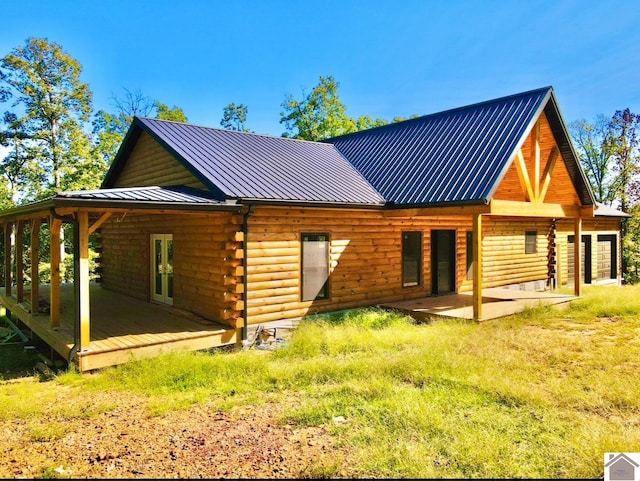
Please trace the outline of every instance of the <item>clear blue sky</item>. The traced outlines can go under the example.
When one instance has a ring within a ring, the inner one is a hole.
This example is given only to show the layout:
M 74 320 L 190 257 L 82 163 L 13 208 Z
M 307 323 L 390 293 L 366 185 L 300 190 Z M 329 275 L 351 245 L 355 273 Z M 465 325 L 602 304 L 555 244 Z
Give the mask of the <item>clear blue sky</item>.
M 285 127 L 279 123 L 282 102 L 288 93 L 297 98 L 317 84 L 320 75 L 333 75 L 340 84 L 340 96 L 350 116 L 368 115 L 385 118 L 432 113 L 552 84 L 566 122 L 581 118 L 592 119 L 598 114 L 612 115 L 616 110 L 628 107 L 640 114 L 640 0 L 545 0 L 479 1 L 391 0 L 387 1 L 181 0 L 132 1 L 6 0 L 0 9 L 0 56 L 25 43 L 26 37 L 44 37 L 59 44 L 83 65 L 82 79 L 92 87 L 95 109 L 113 110 L 109 98 L 122 93 L 123 87 L 184 110 L 191 123 L 219 127 L 223 107 L 232 101 L 249 107 L 248 126 L 258 133 L 281 135 Z

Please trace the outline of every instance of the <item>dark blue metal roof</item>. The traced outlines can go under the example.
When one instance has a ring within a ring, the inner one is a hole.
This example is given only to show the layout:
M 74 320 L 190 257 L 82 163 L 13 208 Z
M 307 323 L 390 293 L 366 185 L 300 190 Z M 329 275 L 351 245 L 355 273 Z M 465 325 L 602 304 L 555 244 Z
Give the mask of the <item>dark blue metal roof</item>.
M 326 140 L 339 150 L 386 200 L 399 205 L 423 205 L 447 203 L 487 203 L 520 146 L 552 94 L 551 86 L 515 95 L 376 128 Z
M 131 129 L 141 128 L 149 133 L 181 162 L 216 195 L 224 198 L 329 203 L 362 204 L 380 205 L 385 201 L 368 183 L 356 169 L 330 144 L 274 137 L 145 118 L 136 118 Z M 103 186 L 109 186 L 117 175 L 117 168 L 111 170 Z M 127 159 L 119 159 L 120 152 L 114 164 Z
M 539 89 L 317 142 L 303 141 L 136 117 L 101 187 L 108 188 L 117 186 L 117 178 L 141 133 L 146 131 L 203 183 L 218 200 L 228 199 L 378 206 L 387 203 L 402 206 L 476 204 L 488 203 L 539 116 L 545 112 L 574 185 L 584 205 L 593 204 L 594 200 L 587 180 L 574 152 L 551 87 Z
M 150 187 L 115 188 L 107 189 L 61 192 L 53 198 L 55 204 L 61 201 L 95 201 L 95 205 L 111 203 L 115 205 L 121 203 L 147 204 L 151 206 L 194 206 L 203 207 L 208 206 L 213 208 L 226 207 L 238 207 L 237 205 L 213 198 L 210 193 L 182 186 L 175 186 L 163 187 L 154 186 Z

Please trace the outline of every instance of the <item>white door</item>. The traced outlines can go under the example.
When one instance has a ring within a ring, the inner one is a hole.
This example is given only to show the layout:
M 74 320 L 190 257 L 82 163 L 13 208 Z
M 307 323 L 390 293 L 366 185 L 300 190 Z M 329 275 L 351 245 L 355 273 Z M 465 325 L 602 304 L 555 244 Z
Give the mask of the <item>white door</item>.
M 168 304 L 173 304 L 173 243 L 172 234 L 152 234 L 151 239 L 151 258 L 152 262 L 151 283 L 151 288 L 152 300 Z

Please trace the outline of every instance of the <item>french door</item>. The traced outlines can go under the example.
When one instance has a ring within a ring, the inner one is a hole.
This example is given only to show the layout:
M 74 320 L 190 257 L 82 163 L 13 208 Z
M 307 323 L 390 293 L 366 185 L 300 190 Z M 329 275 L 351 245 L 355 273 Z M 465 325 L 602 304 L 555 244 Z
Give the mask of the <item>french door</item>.
M 151 288 L 152 300 L 167 304 L 173 304 L 173 241 L 172 234 L 151 234 L 151 270 Z

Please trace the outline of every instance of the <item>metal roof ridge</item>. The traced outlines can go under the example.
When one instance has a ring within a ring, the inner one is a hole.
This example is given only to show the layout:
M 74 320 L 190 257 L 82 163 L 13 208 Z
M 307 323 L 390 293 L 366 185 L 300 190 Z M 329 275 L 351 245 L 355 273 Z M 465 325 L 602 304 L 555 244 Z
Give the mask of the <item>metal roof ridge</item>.
M 325 143 L 329 143 L 333 140 L 338 139 L 342 139 L 351 136 L 373 131 L 386 129 L 397 128 L 397 126 L 405 126 L 411 123 L 417 123 L 431 118 L 435 118 L 451 114 L 456 112 L 473 109 L 483 106 L 501 102 L 520 97 L 530 96 L 535 93 L 548 92 L 553 92 L 553 88 L 551 85 L 543 87 L 501 97 L 486 100 L 466 105 L 443 110 L 400 121 L 387 124 L 330 138 L 319 141 Z
M 156 123 L 170 123 L 175 124 L 189 128 L 191 127 L 228 133 L 232 135 L 244 135 L 279 140 L 307 143 L 323 146 L 329 145 L 323 141 L 317 141 L 287 137 L 251 132 L 246 132 L 209 126 L 198 124 L 189 123 L 160 119 L 156 119 L 148 117 L 139 117 L 137 116 L 133 118 L 142 121 L 150 121 Z

